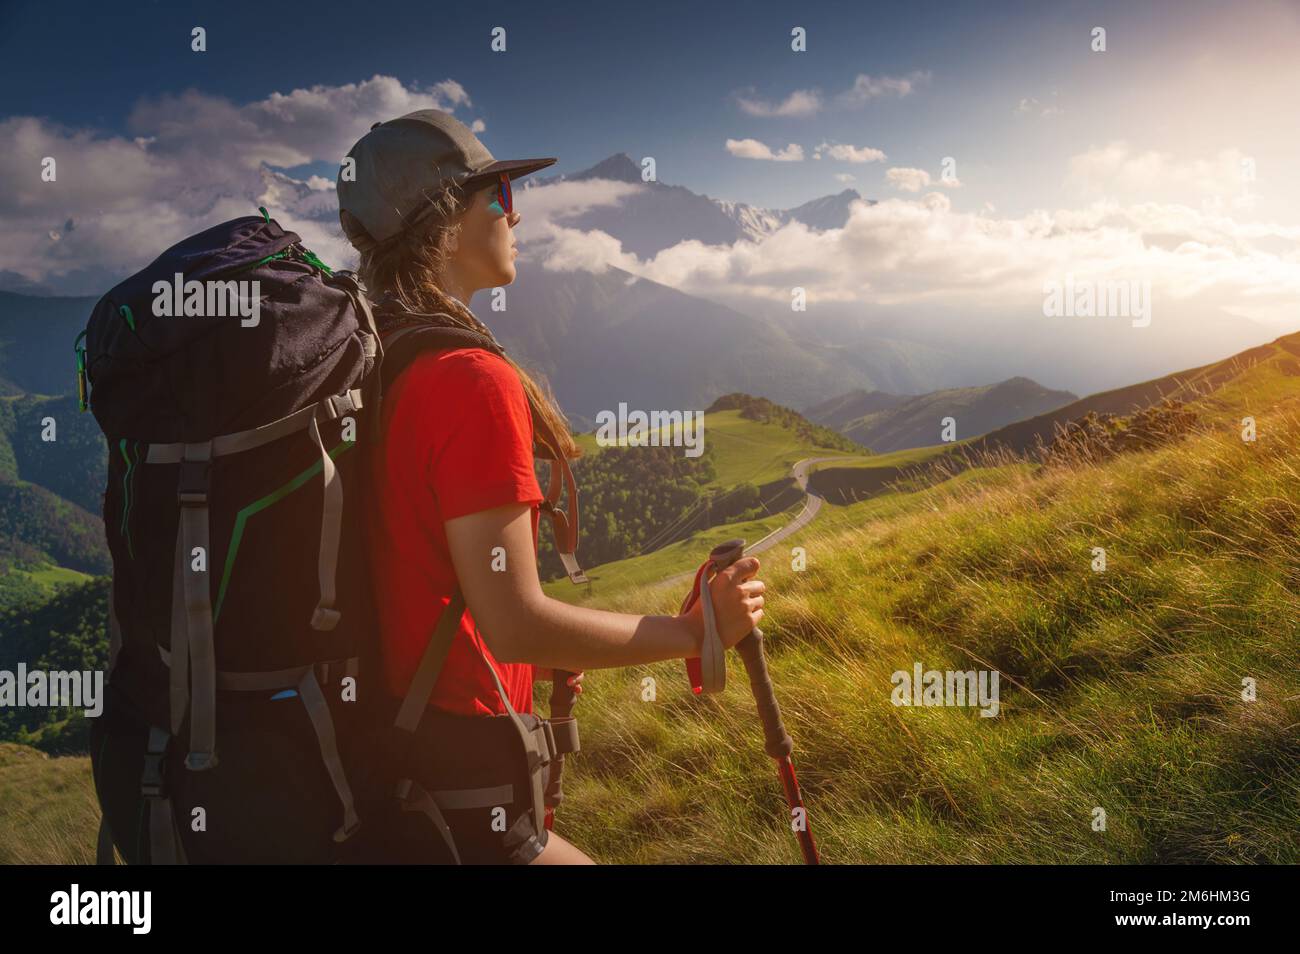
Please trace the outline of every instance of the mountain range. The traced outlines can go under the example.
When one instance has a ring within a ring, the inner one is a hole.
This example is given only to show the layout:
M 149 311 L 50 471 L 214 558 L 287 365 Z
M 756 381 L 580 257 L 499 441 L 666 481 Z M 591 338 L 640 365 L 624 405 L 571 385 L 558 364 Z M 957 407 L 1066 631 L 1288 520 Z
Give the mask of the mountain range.
M 722 394 L 741 391 L 792 407 L 812 407 L 857 390 L 916 396 L 1028 378 L 1077 393 L 1088 393 L 1194 366 L 1270 339 L 1268 330 L 1234 315 L 1210 311 L 1195 314 L 1197 333 L 1169 317 L 1135 333 L 1127 324 L 1035 319 L 989 311 L 957 315 L 935 306 L 874 306 L 828 300 L 800 313 L 779 302 L 690 294 L 611 266 L 601 271 L 551 268 L 543 254 L 530 254 L 525 241 L 504 311 L 494 311 L 484 295 L 471 304 L 518 361 L 546 377 L 575 428 L 589 429 L 598 413 L 626 402 L 631 409 L 702 409 Z M 681 185 L 642 181 L 640 165 L 625 153 L 617 153 L 576 174 L 538 178 L 538 182 L 613 180 L 638 187 L 615 206 L 596 206 L 564 219 L 566 227 L 603 231 L 643 260 L 689 239 L 712 245 L 760 241 L 793 222 L 818 232 L 843 227 L 857 204 L 875 204 L 851 188 L 786 209 L 769 209 L 698 194 Z M 46 298 L 0 291 L 0 392 L 69 393 L 73 383 L 71 345 L 96 297 Z M 316 228 L 337 226 L 333 194 L 267 168 L 263 173 L 264 197 L 286 228 L 309 220 Z M 883 418 L 861 429 L 883 446 L 922 439 L 918 432 L 893 434 Z M 1023 411 L 1043 413 L 1048 406 L 1029 404 L 978 418 L 978 426 L 1007 424 Z M 144 249 L 141 265 L 160 250 Z
M 539 186 L 561 181 L 586 181 L 601 179 L 634 184 L 642 188 L 615 206 L 599 206 L 564 219 L 567 226 L 583 230 L 600 230 L 619 240 L 624 250 L 645 260 L 683 241 L 694 240 L 709 245 L 729 245 L 742 240 L 759 241 L 795 220 L 817 231 L 841 228 L 847 220 L 852 202 L 865 201 L 856 190 L 846 189 L 837 194 L 816 198 L 791 209 L 775 210 L 738 202 L 714 199 L 681 186 L 654 181 L 643 183 L 641 168 L 628 154 L 619 152 L 576 174 L 537 177 Z
M 938 444 L 942 439 L 943 419 L 952 417 L 957 440 L 986 433 L 1004 425 L 1051 411 L 1078 399 L 1072 392 L 1050 390 L 1027 378 L 1017 377 L 996 384 L 980 387 L 941 390 L 917 396 L 906 396 L 859 389 L 810 407 L 801 413 L 811 421 L 835 428 L 853 440 L 878 453 L 883 453 Z

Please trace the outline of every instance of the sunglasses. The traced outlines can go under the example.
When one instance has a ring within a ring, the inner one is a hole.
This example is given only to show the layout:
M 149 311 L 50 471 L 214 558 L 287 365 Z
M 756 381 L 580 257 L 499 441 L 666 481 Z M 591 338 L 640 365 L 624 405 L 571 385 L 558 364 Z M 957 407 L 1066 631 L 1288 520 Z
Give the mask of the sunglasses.
M 495 186 L 495 193 L 488 207 L 490 211 L 505 215 L 509 215 L 513 210 L 512 191 L 509 176 L 505 173 L 500 173 L 499 178 Z

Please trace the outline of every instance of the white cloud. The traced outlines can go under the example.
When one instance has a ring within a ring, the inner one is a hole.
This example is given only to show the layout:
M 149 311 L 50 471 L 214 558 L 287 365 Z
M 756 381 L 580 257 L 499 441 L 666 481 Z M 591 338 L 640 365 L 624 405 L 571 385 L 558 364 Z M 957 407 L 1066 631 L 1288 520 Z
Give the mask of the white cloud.
M 769 146 L 753 138 L 740 140 L 726 139 L 726 148 L 729 153 L 738 158 L 777 161 L 801 161 L 805 158 L 802 146 L 792 143 L 779 152 L 774 153 Z
M 828 142 L 823 142 L 814 149 L 814 158 L 820 158 L 824 154 L 830 158 L 846 162 L 859 163 L 882 161 L 886 159 L 886 154 L 877 148 L 866 146 L 858 147 L 848 144 L 832 144 Z
M 1123 141 L 1115 141 L 1072 157 L 1069 161 L 1066 184 L 1088 194 L 1150 196 L 1155 193 L 1176 191 L 1181 194 L 1214 196 L 1241 195 L 1247 192 L 1252 165 L 1249 158 L 1235 148 L 1224 149 L 1212 158 L 1179 159 L 1169 154 L 1151 150 L 1139 153 Z
M 929 175 L 925 170 L 907 167 L 895 167 L 886 171 L 886 179 L 894 187 L 902 191 L 917 193 L 922 188 L 930 185 L 931 179 Z
M 257 205 L 266 205 L 282 224 L 298 232 L 325 261 L 335 264 L 356 260 L 337 228 L 337 206 L 332 179 L 314 174 L 303 182 L 269 169 L 323 161 L 336 167 L 350 147 L 373 123 L 425 107 L 452 111 L 471 102 L 462 84 L 450 79 L 426 88 L 408 87 L 391 77 L 376 76 L 359 83 L 297 89 L 242 105 L 194 91 L 143 100 L 129 114 L 127 136 L 107 136 L 21 115 L 1 121 L 0 189 L 0 268 L 31 282 L 59 285 L 59 278 L 92 265 L 105 274 L 127 274 L 145 265 L 162 249 L 221 220 L 256 213 Z M 46 156 L 56 159 L 57 181 L 41 181 L 41 162 Z M 93 293 L 97 287 L 59 288 L 67 293 Z
M 822 109 L 823 105 L 820 93 L 814 90 L 795 90 L 779 103 L 773 103 L 744 95 L 737 95 L 737 100 L 742 111 L 749 115 L 763 117 L 804 117 L 814 115 Z
M 952 185 L 905 166 L 887 170 L 886 178 L 910 194 L 870 205 L 855 201 L 845 227 L 819 232 L 793 222 L 761 240 L 716 247 L 688 240 L 641 261 L 606 232 L 577 230 L 569 220 L 589 208 L 617 205 L 647 186 L 610 180 L 562 181 L 529 189 L 519 233 L 524 252 L 548 268 L 600 270 L 611 266 L 706 297 L 788 302 L 792 284 L 808 287 L 813 300 L 889 304 L 946 301 L 960 307 L 1020 307 L 1041 297 L 1043 281 L 1064 275 L 1150 280 L 1158 294 L 1177 301 L 1200 295 L 1239 313 L 1291 310 L 1300 294 L 1300 227 L 1237 221 L 1229 214 L 1242 198 L 1242 153 L 1231 148 L 1210 159 L 1186 160 L 1113 143 L 1073 157 L 1067 179 L 1089 195 L 1075 208 L 1036 211 L 1006 219 L 988 202 L 976 212 L 955 211 L 946 195 L 926 188 Z M 241 106 L 193 92 L 142 103 L 133 111 L 128 135 L 104 136 L 26 116 L 0 121 L 0 182 L 0 270 L 51 284 L 90 265 L 125 274 L 142 266 L 161 249 L 218 221 L 250 214 L 263 203 L 331 265 L 355 260 L 338 232 L 335 199 L 326 175 L 297 179 L 269 168 L 317 161 L 334 164 L 372 122 L 426 106 L 451 109 L 470 102 L 463 88 L 451 81 L 426 89 L 407 88 L 391 78 L 376 77 L 362 83 L 298 90 Z M 726 141 L 732 155 L 783 162 L 804 158 L 797 143 L 777 152 L 753 139 Z M 1201 194 L 1202 208 L 1154 197 L 1164 187 Z M 41 182 L 41 160 L 48 155 L 58 159 L 58 182 Z M 60 288 L 74 294 L 107 289 Z M 1104 196 L 1128 192 L 1127 201 Z
M 532 185 L 527 188 L 527 204 L 517 228 L 523 241 L 534 239 L 553 227 L 563 226 L 566 221 L 596 208 L 617 206 L 629 197 L 642 193 L 649 188 L 645 183 L 596 178 L 577 181 L 557 181 L 544 185 Z
M 756 299 L 785 304 L 795 283 L 808 288 L 812 301 L 899 305 L 940 302 L 958 309 L 1005 309 L 1007 313 L 1040 315 L 1043 281 L 1061 279 L 1066 273 L 1095 280 L 1148 280 L 1164 301 L 1185 301 L 1203 296 L 1215 305 L 1242 313 L 1294 315 L 1294 301 L 1300 294 L 1300 227 L 1243 222 L 1177 204 L 1096 202 L 1077 209 L 1036 210 L 1018 218 L 999 218 L 989 202 L 974 213 L 954 211 L 950 199 L 942 192 L 851 205 L 849 220 L 842 228 L 817 232 L 795 221 L 761 240 L 720 246 L 687 240 L 640 261 L 604 232 L 583 233 L 557 224 L 568 202 L 593 202 L 577 190 L 561 195 L 558 184 L 532 190 L 546 214 L 530 250 L 549 268 L 601 268 L 611 265 L 695 295 L 730 301 Z M 598 201 L 607 205 L 621 200 L 610 187 Z
M 858 107 L 872 99 L 888 96 L 904 97 L 914 92 L 918 86 L 929 82 L 931 75 L 929 71 L 915 71 L 904 77 L 873 76 L 866 74 L 859 74 L 850 88 L 838 95 L 835 102 L 839 105 L 848 108 Z
M 893 167 L 886 171 L 886 178 L 889 184 L 902 191 L 915 193 L 926 187 L 933 185 L 944 188 L 961 188 L 961 182 L 955 177 L 948 179 L 941 177 L 935 181 L 926 170 L 910 167 Z
M 1012 111 L 1015 116 L 1038 116 L 1044 118 L 1052 118 L 1064 114 L 1064 109 L 1055 104 L 1043 105 L 1038 99 L 1030 97 L 1020 99 L 1017 107 Z M 1053 98 L 1057 94 L 1053 93 Z
M 861 107 L 870 100 L 883 97 L 906 97 L 921 85 L 930 81 L 931 73 L 927 71 L 915 71 L 904 76 L 872 76 L 868 74 L 858 74 L 850 87 L 835 96 L 832 103 L 836 108 L 851 109 Z M 799 89 L 788 94 L 784 99 L 776 102 L 755 97 L 751 88 L 734 96 L 741 110 L 748 115 L 760 117 L 810 117 L 822 112 L 828 107 L 822 92 L 816 89 Z

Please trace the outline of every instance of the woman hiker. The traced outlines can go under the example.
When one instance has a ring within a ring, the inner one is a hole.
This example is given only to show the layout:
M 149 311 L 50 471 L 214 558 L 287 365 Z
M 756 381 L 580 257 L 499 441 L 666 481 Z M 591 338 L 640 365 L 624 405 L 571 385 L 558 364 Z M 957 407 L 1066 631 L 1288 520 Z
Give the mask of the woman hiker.
M 534 446 L 540 435 L 565 459 L 579 455 L 563 414 L 525 371 L 504 354 L 472 347 L 453 347 L 419 353 L 386 390 L 382 407 L 382 452 L 372 457 L 372 561 L 387 689 L 396 700 L 405 696 L 436 626 L 459 587 L 467 607 L 453 633 L 409 757 L 413 765 L 437 765 L 397 814 L 387 847 L 407 860 L 444 860 L 450 847 L 462 863 L 591 864 L 589 856 L 545 827 L 529 797 L 521 747 L 497 742 L 510 736 L 489 728 L 532 713 L 533 681 L 559 670 L 574 673 L 568 684 L 580 693 L 582 671 L 698 656 L 705 635 L 701 604 L 678 616 L 624 614 L 570 605 L 545 595 L 539 583 L 536 550 L 542 494 L 534 472 Z M 337 181 L 341 223 L 360 256 L 358 271 L 382 316 L 468 328 L 496 341 L 467 305 L 476 291 L 509 285 L 516 278 L 514 230 L 522 216 L 514 207 L 510 181 L 555 163 L 555 158 L 497 161 L 463 122 L 431 108 L 376 125 L 354 145 Z M 760 563 L 751 556 L 720 572 L 710 587 L 722 642 L 728 649 L 747 635 L 763 616 L 764 584 L 755 577 Z M 500 789 L 482 785 L 491 775 L 518 780 L 506 805 Z M 419 840 L 408 824 L 440 833 Z

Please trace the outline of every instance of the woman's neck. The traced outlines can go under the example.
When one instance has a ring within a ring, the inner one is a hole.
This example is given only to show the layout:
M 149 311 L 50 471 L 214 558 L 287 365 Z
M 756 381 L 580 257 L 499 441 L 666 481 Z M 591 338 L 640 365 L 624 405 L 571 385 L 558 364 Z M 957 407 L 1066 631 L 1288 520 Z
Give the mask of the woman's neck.
M 440 278 L 438 283 L 440 288 L 447 294 L 453 297 L 468 309 L 468 300 L 472 295 L 472 290 L 466 288 L 456 275 L 444 273 Z

